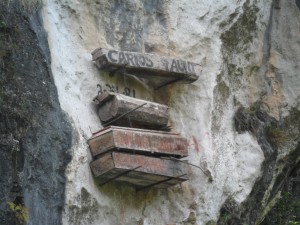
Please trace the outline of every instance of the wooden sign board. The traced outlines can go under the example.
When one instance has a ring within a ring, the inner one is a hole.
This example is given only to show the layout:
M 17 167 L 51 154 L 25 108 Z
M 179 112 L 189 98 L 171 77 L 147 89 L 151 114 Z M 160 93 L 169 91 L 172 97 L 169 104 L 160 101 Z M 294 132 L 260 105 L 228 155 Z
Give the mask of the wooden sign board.
M 98 112 L 100 119 L 105 127 L 107 125 L 105 124 L 123 126 L 128 126 L 132 125 L 134 127 L 152 129 L 166 129 L 168 123 L 169 117 L 169 107 L 164 105 L 152 102 L 134 98 L 113 92 L 108 92 L 106 91 L 96 97 L 95 99 L 99 106 Z M 132 111 L 131 113 L 111 123 L 110 122 L 124 114 L 130 111 Z
M 167 188 L 174 185 L 178 184 L 187 180 L 187 169 L 185 164 L 180 163 L 170 160 L 151 157 L 147 156 L 124 153 L 114 152 L 103 154 L 101 157 L 90 163 L 90 166 L 95 178 L 97 178 L 100 184 L 102 184 L 113 180 L 127 182 L 135 185 L 141 187 L 145 187 L 152 186 L 158 188 Z
M 177 134 L 166 132 L 147 130 L 131 128 L 117 127 L 112 126 L 108 128 L 101 131 L 93 136 L 88 142 L 91 152 L 94 157 L 100 154 L 113 150 L 117 151 L 130 152 L 134 152 L 138 154 L 142 154 L 158 156 L 172 156 L 178 158 L 186 157 L 188 154 L 187 145 L 188 147 L 187 139 L 184 138 Z
M 159 86 L 163 86 L 169 83 L 178 82 L 187 83 L 191 83 L 197 80 L 199 75 L 201 71 L 201 67 L 199 64 L 174 58 L 173 58 L 151 54 L 110 50 L 102 48 L 98 48 L 92 52 L 92 56 L 98 68 L 111 72 L 123 70 L 127 73 L 135 76 L 139 78 L 143 78 L 147 79 L 152 80 L 154 84 Z

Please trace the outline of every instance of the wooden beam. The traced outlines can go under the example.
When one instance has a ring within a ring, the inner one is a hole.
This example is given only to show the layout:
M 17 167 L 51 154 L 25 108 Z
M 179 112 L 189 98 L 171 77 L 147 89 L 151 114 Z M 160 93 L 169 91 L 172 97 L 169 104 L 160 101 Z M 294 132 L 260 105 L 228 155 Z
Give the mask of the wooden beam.
M 188 144 L 186 139 L 177 134 L 167 132 L 163 132 L 140 129 L 118 127 L 112 126 L 97 133 L 88 140 L 91 152 L 94 157 L 100 154 L 110 151 L 115 150 L 113 151 L 133 152 L 143 154 L 161 156 L 173 156 L 179 158 L 186 157 L 188 154 L 187 146 Z

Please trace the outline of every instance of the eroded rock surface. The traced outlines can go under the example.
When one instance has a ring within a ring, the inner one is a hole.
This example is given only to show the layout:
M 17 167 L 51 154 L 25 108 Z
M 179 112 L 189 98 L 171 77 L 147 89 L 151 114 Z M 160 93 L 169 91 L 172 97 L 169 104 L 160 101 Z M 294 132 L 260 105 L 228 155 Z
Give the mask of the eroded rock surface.
M 300 19 L 299 0 L 269 0 L 215 1 L 205 0 L 143 1 L 97 0 L 89 1 L 69 0 L 43 1 L 42 15 L 35 5 L 27 5 L 16 0 L 0 2 L 0 59 L 1 83 L 0 102 L 1 155 L 0 172 L 4 191 L 0 195 L 1 219 L 9 224 L 19 223 L 5 201 L 15 201 L 29 209 L 30 224 L 148 225 L 187 224 L 211 225 L 216 224 L 286 224 L 300 219 L 293 207 L 297 207 L 299 167 L 299 139 L 300 81 L 299 74 L 300 50 L 299 41 Z M 171 109 L 172 127 L 189 140 L 189 162 L 201 166 L 205 173 L 195 167 L 190 167 L 189 173 L 190 181 L 166 190 L 152 189 L 136 193 L 132 186 L 112 183 L 100 187 L 94 182 L 89 166 L 91 158 L 86 140 L 101 127 L 93 100 L 98 91 L 97 84 L 108 90 L 117 90 L 121 93 L 135 93 L 135 97 L 168 105 Z M 149 84 L 128 76 L 111 76 L 103 71 L 99 71 L 93 63 L 90 53 L 99 47 L 124 51 L 158 54 L 201 64 L 203 69 L 197 81 L 191 84 L 175 84 L 156 90 Z M 64 112 L 72 122 L 72 128 L 67 121 Z M 284 203 L 287 207 L 284 213 L 280 205 Z M 70 164 L 69 147 L 73 153 Z M 43 28 L 48 32 L 46 38 Z
M 43 29 L 39 6 L 36 2 L 6 1 L 0 1 L 0 8 L 0 127 L 0 220 L 0 224 L 40 224 L 62 224 L 62 211 L 64 203 L 65 181 L 65 169 L 68 162 L 71 158 L 70 150 L 72 139 L 72 128 L 60 108 L 50 66 L 50 56 L 45 33 Z

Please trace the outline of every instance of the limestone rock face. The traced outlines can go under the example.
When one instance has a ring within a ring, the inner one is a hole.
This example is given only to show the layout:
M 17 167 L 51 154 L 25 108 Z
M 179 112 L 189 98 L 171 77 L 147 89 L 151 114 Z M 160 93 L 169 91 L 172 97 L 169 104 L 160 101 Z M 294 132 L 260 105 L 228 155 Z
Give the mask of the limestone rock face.
M 11 181 L 5 187 L 5 193 L 9 192 L 10 186 L 15 181 L 24 206 L 28 208 L 29 224 L 116 225 L 157 225 L 176 224 L 180 225 L 233 224 L 283 224 L 300 219 L 293 208 L 279 219 L 274 216 L 279 208 L 275 205 L 299 197 L 297 182 L 300 152 L 300 78 L 299 74 L 300 60 L 300 2 L 296 0 L 242 0 L 236 1 L 222 0 L 218 1 L 204 0 L 155 0 L 151 1 L 133 0 L 124 1 L 116 0 L 46 0 L 32 8 L 20 1 L 4 1 L 0 17 L 0 70 L 5 76 L 0 81 L 9 88 L 0 93 L 0 101 L 6 111 L 0 113 L 0 120 L 7 121 L 12 112 L 7 109 L 10 99 L 16 99 L 16 90 L 10 87 L 19 82 L 23 92 L 20 99 L 24 102 L 46 101 L 47 107 L 28 102 L 32 118 L 27 122 L 35 128 L 32 133 L 28 131 L 30 125 L 14 126 L 17 132 L 5 129 L 9 123 L 0 121 L 1 135 L 1 157 L 6 158 L 3 163 L 14 159 L 9 153 L 21 147 L 24 161 L 22 168 L 14 169 L 14 163 L 0 165 L 0 174 Z M 172 128 L 189 140 L 188 149 L 189 153 L 188 162 L 202 167 L 203 171 L 196 167 L 189 167 L 189 181 L 165 190 L 150 189 L 138 192 L 130 185 L 122 185 L 112 182 L 100 187 L 94 181 L 89 165 L 91 158 L 87 142 L 94 132 L 102 128 L 93 99 L 99 91 L 97 84 L 109 91 L 116 90 L 144 100 L 153 101 L 169 106 Z M 122 75 L 111 75 L 107 72 L 98 70 L 92 59 L 91 52 L 99 47 L 113 50 L 155 54 L 200 64 L 202 69 L 198 80 L 190 84 L 171 84 L 156 90 L 149 82 Z M 2 42 L 11 43 L 9 36 L 11 31 L 6 28 L 7 16 L 13 13 L 19 18 L 27 18 L 23 24 L 7 26 L 19 30 L 16 34 L 27 34 L 21 46 L 27 46 L 21 56 L 14 48 L 3 48 Z M 13 214 L 1 199 L 0 208 L 7 210 L 3 220 L 14 225 Z M 14 67 L 23 77 L 10 79 L 7 64 L 11 61 L 15 62 Z M 30 69 L 22 71 L 21 58 Z M 47 171 L 51 174 L 48 178 L 53 182 L 44 181 Z M 17 108 L 19 113 L 25 106 L 20 103 Z M 9 198 L 10 194 L 2 194 L 1 198 Z M 36 49 L 30 53 L 29 48 Z M 47 85 L 42 89 L 44 81 Z
M 58 91 L 61 107 L 73 120 L 73 125 L 78 134 L 76 143 L 73 147 L 73 158 L 67 169 L 66 199 L 63 224 L 205 224 L 210 223 L 229 224 L 254 224 L 263 219 L 275 197 L 280 195 L 280 187 L 276 187 L 276 193 L 270 194 L 274 188 L 276 178 L 282 165 L 280 159 L 287 156 L 289 151 L 293 151 L 299 139 L 296 134 L 300 127 L 294 129 L 294 138 L 290 138 L 291 123 L 287 124 L 291 119 L 290 112 L 299 110 L 300 79 L 297 69 L 299 65 L 299 22 L 300 12 L 295 1 L 195 1 L 141 1 L 137 0 L 125 1 L 81 1 L 59 0 L 44 2 L 43 17 L 51 52 L 52 70 Z M 95 131 L 101 128 L 91 100 L 97 92 L 96 84 L 117 86 L 121 93 L 126 86 L 135 91 L 136 98 L 151 100 L 171 106 L 171 117 L 174 129 L 182 133 L 189 141 L 189 162 L 201 166 L 212 175 L 214 181 L 210 182 L 208 178 L 199 168 L 191 167 L 189 173 L 190 181 L 167 190 L 152 190 L 136 193 L 131 186 L 121 186 L 111 183 L 100 188 L 94 183 L 88 164 L 91 159 L 86 140 Z M 129 77 L 113 76 L 98 70 L 92 62 L 90 52 L 99 47 L 122 51 L 133 51 L 175 57 L 201 64 L 203 69 L 199 79 L 190 85 L 175 84 L 156 90 L 151 86 Z M 235 206 L 232 212 L 227 208 L 230 204 Z

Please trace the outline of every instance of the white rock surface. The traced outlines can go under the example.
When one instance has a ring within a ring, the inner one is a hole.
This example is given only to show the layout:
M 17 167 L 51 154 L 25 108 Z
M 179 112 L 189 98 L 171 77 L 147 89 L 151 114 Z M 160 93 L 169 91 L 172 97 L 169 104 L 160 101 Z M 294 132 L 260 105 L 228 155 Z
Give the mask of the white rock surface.
M 203 225 L 212 220 L 217 221 L 220 208 L 228 197 L 232 197 L 238 202 L 245 200 L 252 188 L 254 183 L 261 173 L 261 165 L 265 157 L 256 140 L 249 133 L 237 134 L 233 127 L 233 116 L 236 109 L 234 99 L 246 107 L 259 99 L 260 83 L 264 74 L 256 77 L 243 77 L 234 85 L 227 76 L 221 77 L 224 66 L 221 35 L 242 15 L 244 1 L 221 0 L 217 1 L 203 0 L 183 0 L 166 1 L 161 6 L 155 1 L 130 0 L 123 3 L 116 1 L 94 0 L 81 1 L 77 0 L 45 0 L 43 15 L 51 52 L 52 70 L 58 91 L 61 107 L 72 120 L 76 139 L 73 146 L 73 159 L 67 170 L 67 185 L 64 224 L 115 225 L 119 224 L 138 225 L 190 224 L 184 223 L 193 212 L 196 218 L 193 224 Z M 190 167 L 190 181 L 166 190 L 150 190 L 138 193 L 130 186 L 122 186 L 112 183 L 99 188 L 94 182 L 89 167 L 91 158 L 86 141 L 94 132 L 101 128 L 92 100 L 98 90 L 96 84 L 107 84 L 118 85 L 121 91 L 126 85 L 135 90 L 138 98 L 157 101 L 172 106 L 171 116 L 175 129 L 189 140 L 189 162 L 207 168 L 213 176 L 213 182 L 209 182 L 207 177 L 196 167 Z M 172 56 L 199 63 L 204 67 L 199 80 L 192 84 L 184 85 L 175 84 L 157 91 L 128 77 L 125 84 L 123 77 L 109 77 L 105 72 L 99 72 L 91 60 L 90 52 L 99 47 L 111 48 L 119 50 L 146 51 L 149 47 L 153 53 Z M 270 1 L 259 0 L 250 2 L 258 7 L 255 36 L 247 51 L 250 55 L 250 59 L 245 59 L 244 52 L 230 58 L 243 68 L 260 65 L 263 59 L 263 40 L 269 17 Z M 283 93 L 290 104 L 295 105 L 299 92 L 299 79 L 295 80 L 285 77 L 283 81 Z M 218 74 L 229 90 L 228 96 L 221 96 L 217 89 L 217 78 Z M 285 68 L 283 58 L 275 64 Z M 145 5 L 158 4 L 161 8 L 145 7 Z M 293 47 L 289 46 L 291 51 L 298 51 Z M 219 26 L 223 22 L 227 22 L 225 26 Z M 237 15 L 230 19 L 233 12 Z

